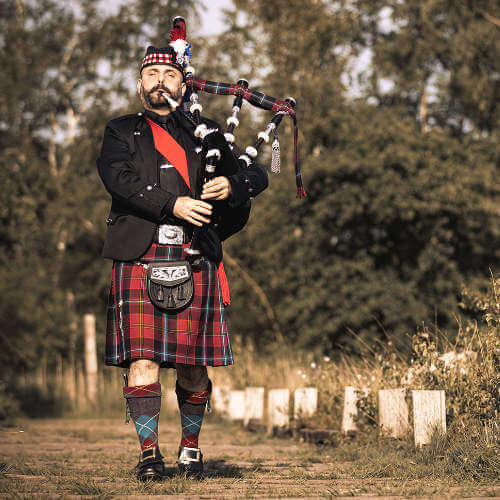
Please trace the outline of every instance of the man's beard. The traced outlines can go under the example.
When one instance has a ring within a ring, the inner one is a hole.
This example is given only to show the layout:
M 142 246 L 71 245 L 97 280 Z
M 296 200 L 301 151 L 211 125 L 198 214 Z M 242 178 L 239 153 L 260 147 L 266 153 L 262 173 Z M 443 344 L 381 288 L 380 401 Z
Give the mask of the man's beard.
M 171 91 L 159 85 L 147 92 L 141 84 L 141 90 L 140 95 L 144 105 L 152 109 L 164 109 L 166 108 L 172 110 L 176 109 L 172 107 L 167 99 L 161 95 L 158 91 L 166 94 L 170 97 L 177 103 L 182 96 L 182 89 L 180 85 L 175 91 Z

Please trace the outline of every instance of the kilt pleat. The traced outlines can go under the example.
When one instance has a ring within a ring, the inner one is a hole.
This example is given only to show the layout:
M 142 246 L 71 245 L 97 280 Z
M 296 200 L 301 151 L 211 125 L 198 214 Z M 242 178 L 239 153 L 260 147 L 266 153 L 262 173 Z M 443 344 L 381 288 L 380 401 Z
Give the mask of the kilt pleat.
M 203 257 L 198 265 L 193 266 L 194 296 L 190 305 L 176 313 L 167 313 L 154 306 L 149 299 L 146 286 L 147 278 L 147 271 L 144 266 L 132 262 L 114 261 L 107 313 L 106 350 L 106 365 L 128 366 L 131 360 L 140 359 L 148 359 L 157 361 L 163 366 L 171 366 L 175 363 L 210 366 L 225 366 L 233 363 L 233 356 L 229 338 L 225 308 L 216 265 Z M 153 243 L 149 249 L 140 259 L 141 263 L 157 262 L 184 259 L 184 246 L 174 245 L 162 245 Z

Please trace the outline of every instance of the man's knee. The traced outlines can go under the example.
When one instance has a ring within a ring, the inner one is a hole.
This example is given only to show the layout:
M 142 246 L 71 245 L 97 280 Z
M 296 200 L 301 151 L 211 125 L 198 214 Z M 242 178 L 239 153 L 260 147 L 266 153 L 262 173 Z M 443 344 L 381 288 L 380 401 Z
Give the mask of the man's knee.
M 129 382 L 129 386 L 148 385 L 158 382 L 159 378 L 159 363 L 151 360 L 144 359 L 141 359 L 130 362 Z
M 208 374 L 205 366 L 197 366 L 181 364 L 176 364 L 177 378 L 178 383 L 184 390 L 195 392 L 200 392 L 206 390 L 209 384 Z

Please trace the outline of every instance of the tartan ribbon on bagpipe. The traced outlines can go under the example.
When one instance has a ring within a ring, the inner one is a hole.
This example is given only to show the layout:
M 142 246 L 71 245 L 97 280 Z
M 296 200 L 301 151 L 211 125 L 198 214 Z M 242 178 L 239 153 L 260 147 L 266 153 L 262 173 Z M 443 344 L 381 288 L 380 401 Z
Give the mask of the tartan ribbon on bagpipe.
M 235 96 L 240 95 L 251 104 L 259 108 L 276 112 L 282 112 L 288 115 L 292 118 L 294 125 L 294 163 L 297 191 L 297 196 L 300 198 L 307 196 L 302 181 L 298 156 L 298 128 L 295 110 L 289 102 L 277 99 L 266 94 L 251 89 L 242 85 L 205 80 L 186 75 L 186 85 L 208 93 L 220 95 L 231 95 Z

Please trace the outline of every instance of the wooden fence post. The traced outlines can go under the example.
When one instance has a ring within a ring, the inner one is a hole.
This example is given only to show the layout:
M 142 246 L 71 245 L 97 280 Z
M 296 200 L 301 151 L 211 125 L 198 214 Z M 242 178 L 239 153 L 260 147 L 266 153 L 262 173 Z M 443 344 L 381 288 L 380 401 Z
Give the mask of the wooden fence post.
M 378 422 L 381 433 L 384 435 L 395 438 L 402 438 L 406 435 L 408 428 L 408 406 L 405 399 L 406 389 L 400 388 L 398 389 L 379 390 L 378 395 Z
M 294 418 L 296 419 L 302 417 L 309 417 L 315 414 L 317 409 L 318 395 L 316 388 L 300 388 L 295 390 L 294 397 Z
M 287 427 L 289 424 L 289 404 L 290 394 L 289 389 L 275 389 L 273 390 L 269 390 L 268 395 L 268 432 L 273 432 L 273 429 Z
M 94 314 L 84 314 L 84 328 L 85 350 L 85 370 L 87 390 L 87 398 L 92 405 L 97 405 L 98 401 L 98 371 L 97 356 L 96 333 L 95 324 L 96 320 Z
M 228 410 L 230 420 L 243 420 L 245 417 L 245 391 L 242 390 L 238 391 L 230 391 L 229 400 L 229 405 Z
M 77 362 L 76 366 L 76 379 L 77 383 L 76 384 L 77 390 L 76 403 L 78 410 L 83 411 L 87 406 L 87 398 L 85 397 L 86 389 L 85 379 L 83 366 L 81 362 Z
M 70 352 L 70 356 L 63 367 L 64 387 L 69 399 L 71 403 L 71 407 L 74 409 L 76 405 L 76 396 L 77 392 L 76 387 L 76 378 L 75 363 L 74 354 Z
M 412 390 L 414 430 L 415 446 L 420 446 L 430 443 L 433 432 L 436 430 L 441 433 L 446 433 L 446 417 L 445 394 L 444 390 Z
M 262 420 L 264 415 L 264 387 L 247 387 L 245 390 L 245 408 L 244 425 L 247 426 L 251 420 Z
M 342 433 L 347 434 L 352 432 L 356 432 L 358 428 L 354 420 L 357 415 L 357 407 L 356 405 L 357 401 L 356 388 L 352 386 L 345 386 L 344 398 L 343 415 L 341 429 Z
M 63 370 L 63 360 L 61 354 L 57 354 L 56 357 L 56 364 L 55 381 L 55 385 L 59 394 L 61 394 L 63 390 L 64 385 Z

